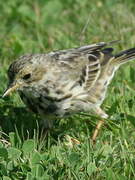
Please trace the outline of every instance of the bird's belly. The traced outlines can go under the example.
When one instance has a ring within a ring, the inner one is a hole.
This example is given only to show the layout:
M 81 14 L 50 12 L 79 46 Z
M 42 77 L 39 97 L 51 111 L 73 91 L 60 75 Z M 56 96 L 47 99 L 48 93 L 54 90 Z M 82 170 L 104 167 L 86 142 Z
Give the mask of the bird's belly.
M 67 103 L 61 102 L 57 102 L 54 98 L 50 97 L 45 97 L 40 95 L 36 96 L 33 95 L 35 94 L 23 93 L 25 92 L 21 93 L 20 94 L 21 98 L 23 101 L 29 108 L 30 109 L 34 112 L 36 112 L 43 115 L 48 115 L 46 116 L 50 115 L 60 117 L 64 116 L 64 113 L 65 115 L 67 109 L 69 108 L 69 104 Z
M 24 94 L 23 93 L 23 97 L 21 97 L 25 104 L 32 110 L 34 109 L 35 111 L 33 112 L 36 112 L 41 115 L 41 114 L 48 117 L 48 116 L 53 118 L 56 117 L 66 117 L 81 111 L 89 111 L 93 108 L 93 104 L 91 103 L 86 102 L 81 100 L 75 99 L 74 100 L 69 98 L 69 99 L 64 100 L 59 102 L 55 101 L 55 99 L 41 96 L 36 96 L 36 97 L 32 95 Z
M 45 115 L 51 115 L 59 117 L 68 116 L 76 113 L 82 111 L 90 111 L 93 107 L 94 106 L 92 102 L 91 102 L 87 99 L 88 95 L 88 93 L 84 91 L 82 87 L 75 86 L 75 87 L 68 90 L 68 87 L 62 95 L 56 93 L 56 89 L 49 89 L 49 93 L 48 94 L 42 93 L 44 92 L 43 90 L 39 91 L 36 90 L 36 88 L 32 89 L 33 88 L 26 89 L 22 92 L 23 96 L 21 96 L 22 99 L 27 106 L 31 109 L 40 114 Z

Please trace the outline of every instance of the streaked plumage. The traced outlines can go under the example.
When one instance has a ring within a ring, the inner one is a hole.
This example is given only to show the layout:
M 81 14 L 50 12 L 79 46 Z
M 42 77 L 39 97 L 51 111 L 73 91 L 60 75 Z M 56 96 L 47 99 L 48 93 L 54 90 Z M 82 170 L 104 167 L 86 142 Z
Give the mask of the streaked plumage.
M 69 116 L 70 115 L 82 111 L 94 113 L 98 114 L 101 118 L 107 118 L 107 115 L 100 107 L 105 97 L 107 88 L 116 71 L 120 65 L 126 62 L 135 58 L 135 48 L 123 51 L 116 55 L 112 55 L 113 48 L 105 48 L 111 45 L 111 43 L 100 42 L 101 43 L 84 46 L 77 48 L 70 49 L 51 52 L 46 54 L 38 54 L 28 55 L 22 56 L 10 65 L 8 72 L 9 82 L 8 89 L 9 90 L 5 92 L 4 96 L 8 94 L 15 87 L 18 91 L 22 99 L 27 106 L 34 112 L 40 114 L 44 121 L 45 127 L 52 127 L 52 121 L 57 117 Z

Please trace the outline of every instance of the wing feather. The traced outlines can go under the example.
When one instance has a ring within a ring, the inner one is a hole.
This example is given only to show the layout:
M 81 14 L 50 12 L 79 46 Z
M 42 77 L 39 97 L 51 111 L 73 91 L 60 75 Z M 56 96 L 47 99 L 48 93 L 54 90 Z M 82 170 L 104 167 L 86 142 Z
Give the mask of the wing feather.
M 85 88 L 83 89 L 90 90 L 90 88 L 92 88 L 96 81 L 99 76 L 100 72 L 100 63 L 99 59 L 95 56 L 91 54 L 88 57 L 89 60 L 87 66 L 86 64 L 82 71 L 82 75 L 80 77 L 80 81 L 79 79 L 80 85 L 81 85 Z
M 105 65 L 112 55 L 111 54 L 113 50 L 112 48 L 105 48 L 105 46 L 112 44 L 117 42 L 118 41 L 114 41 L 109 43 L 102 42 L 95 44 L 83 46 L 81 47 L 64 50 L 60 50 L 49 53 L 48 55 L 51 56 L 51 59 L 54 59 L 55 63 L 57 60 L 59 68 L 60 67 L 62 67 L 61 70 L 67 75 L 67 79 L 68 78 L 74 82 L 73 84 L 74 85 L 70 87 L 73 88 L 76 83 L 79 82 L 80 84 L 84 89 L 89 91 L 93 86 L 98 78 L 102 69 L 102 66 Z

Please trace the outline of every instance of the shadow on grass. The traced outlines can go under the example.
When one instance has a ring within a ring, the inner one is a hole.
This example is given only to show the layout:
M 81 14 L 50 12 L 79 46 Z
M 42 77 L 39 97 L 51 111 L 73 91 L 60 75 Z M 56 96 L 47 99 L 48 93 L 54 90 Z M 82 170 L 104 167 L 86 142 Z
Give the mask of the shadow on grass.
M 0 110 L 0 125 L 2 132 L 8 134 L 11 132 L 15 132 L 17 131 L 21 139 L 32 138 L 33 138 L 34 134 L 34 132 L 38 132 L 39 136 L 44 135 L 43 127 L 41 126 L 40 125 L 40 117 L 31 112 L 25 107 L 15 107 L 15 105 L 7 99 L 8 100 L 3 102 L 5 103 L 1 103 Z M 82 114 L 80 115 L 75 115 L 69 118 L 65 118 L 60 120 L 59 119 L 54 122 L 54 127 L 49 131 L 49 135 L 57 142 L 58 138 L 62 138 L 67 134 L 73 136 L 71 135 L 78 137 L 80 134 L 80 132 L 85 133 L 88 131 L 91 133 L 94 127 L 96 122 L 94 117 L 92 117 L 89 115 Z
M 10 105 L 6 105 L 0 108 L 0 124 L 2 131 L 6 133 L 7 135 L 10 132 L 14 132 L 17 128 L 18 133 L 21 134 L 23 130 L 24 134 L 25 135 L 26 135 L 28 131 L 31 136 L 33 135 L 33 130 L 37 128 L 37 123 L 36 119 L 37 119 L 35 115 L 27 110 L 25 107 L 15 107 Z

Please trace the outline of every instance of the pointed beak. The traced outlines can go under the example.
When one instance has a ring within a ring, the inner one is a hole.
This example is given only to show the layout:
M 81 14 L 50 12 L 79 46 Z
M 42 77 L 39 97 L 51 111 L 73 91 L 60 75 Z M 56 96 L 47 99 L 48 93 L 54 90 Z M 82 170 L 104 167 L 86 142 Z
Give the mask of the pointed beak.
M 2 98 L 3 98 L 13 92 L 19 87 L 20 87 L 20 85 L 16 83 L 17 84 L 13 84 L 11 85 L 7 88 L 2 96 Z

